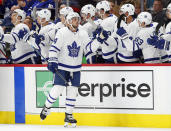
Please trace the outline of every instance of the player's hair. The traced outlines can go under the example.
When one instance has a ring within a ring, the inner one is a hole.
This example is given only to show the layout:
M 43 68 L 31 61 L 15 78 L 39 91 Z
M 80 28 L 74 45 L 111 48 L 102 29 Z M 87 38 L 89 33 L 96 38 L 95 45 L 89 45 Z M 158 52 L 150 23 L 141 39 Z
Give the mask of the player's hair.
M 164 5 L 163 0 L 154 0 L 154 3 L 156 1 L 160 2 L 162 6 Z
M 27 16 L 28 17 L 24 18 L 29 20 L 29 24 L 32 24 L 33 23 L 33 19 L 32 18 Z

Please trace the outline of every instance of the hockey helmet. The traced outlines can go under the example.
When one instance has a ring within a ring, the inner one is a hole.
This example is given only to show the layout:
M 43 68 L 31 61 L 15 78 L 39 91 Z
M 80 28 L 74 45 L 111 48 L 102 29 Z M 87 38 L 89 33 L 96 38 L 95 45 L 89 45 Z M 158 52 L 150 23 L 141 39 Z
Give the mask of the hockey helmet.
M 137 20 L 141 23 L 143 23 L 144 21 L 145 25 L 150 25 L 152 22 L 152 15 L 148 12 L 142 12 L 138 15 Z
M 171 13 L 171 3 L 167 6 L 167 11 L 168 9 Z
M 83 6 L 81 10 L 81 14 L 86 14 L 86 15 L 90 14 L 92 18 L 94 16 L 95 16 L 96 9 L 95 8 L 92 4 L 86 4 L 88 5 Z
M 125 14 L 127 11 L 129 16 L 131 15 L 134 15 L 135 9 L 134 5 L 130 4 L 125 4 L 121 6 L 120 11 L 120 16 L 121 14 Z
M 70 7 L 65 7 L 63 8 L 59 11 L 60 15 L 64 15 L 65 17 L 71 12 L 73 12 L 73 9 Z
M 26 16 L 26 14 L 23 10 L 19 9 L 15 9 L 13 12 L 13 13 L 17 13 L 17 15 L 21 17 L 21 21 L 25 21 L 24 20 Z
M 80 17 L 78 13 L 76 12 L 70 12 L 67 16 L 66 18 L 68 25 L 72 19 L 72 18 L 77 17 L 79 20 L 80 22 Z
M 51 12 L 47 9 L 43 9 L 39 11 L 38 11 L 37 15 L 41 18 L 45 18 L 46 21 L 49 21 L 51 17 Z
M 98 11 L 102 9 L 104 9 L 104 12 L 110 11 L 110 3 L 107 1 L 100 1 L 102 2 L 98 2 L 96 6 L 96 8 Z

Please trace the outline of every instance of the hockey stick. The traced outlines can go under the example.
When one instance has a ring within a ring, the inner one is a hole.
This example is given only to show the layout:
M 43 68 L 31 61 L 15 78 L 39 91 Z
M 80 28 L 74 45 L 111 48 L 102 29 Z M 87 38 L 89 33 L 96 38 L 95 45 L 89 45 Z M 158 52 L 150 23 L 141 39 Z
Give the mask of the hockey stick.
M 6 56 L 4 52 L 0 49 L 0 53 L 7 59 L 6 61 L 9 65 L 10 63 L 8 57 Z
M 7 60 L 8 58 L 2 50 L 0 48 L 0 52 Z
M 124 14 L 120 15 L 120 17 L 118 19 L 117 28 L 119 29 L 120 28 L 122 19 L 125 17 L 125 14 Z
M 48 60 L 43 56 L 42 55 L 31 43 L 27 40 L 28 44 L 32 47 L 37 54 L 43 58 L 43 60 L 47 62 L 48 64 Z M 55 70 L 58 76 L 65 82 L 66 86 L 70 86 L 69 82 L 67 82 L 67 81 L 61 74 L 61 72 L 60 74 L 56 68 L 55 69 Z

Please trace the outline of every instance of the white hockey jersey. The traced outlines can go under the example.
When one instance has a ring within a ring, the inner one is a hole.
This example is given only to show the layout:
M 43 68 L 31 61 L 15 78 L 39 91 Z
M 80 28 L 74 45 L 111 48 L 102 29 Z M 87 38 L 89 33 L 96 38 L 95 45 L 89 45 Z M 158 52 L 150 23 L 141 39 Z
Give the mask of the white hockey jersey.
M 164 35 L 162 35 L 162 38 L 166 41 L 164 49 L 166 51 L 168 55 L 169 60 L 171 63 L 171 22 L 169 22 L 166 27 L 164 31 L 163 32 Z
M 101 23 L 103 21 L 101 19 L 98 19 L 94 21 L 94 24 L 91 23 L 89 22 L 86 23 L 80 27 L 81 29 L 85 30 L 87 32 L 90 38 L 92 38 L 93 37 L 93 33 L 99 25 L 100 26 Z M 94 24 L 95 24 L 95 25 Z
M 56 39 L 55 38 L 55 36 L 58 30 L 66 26 L 61 22 L 56 23 L 58 24 L 52 24 L 50 28 L 52 29 L 48 30 L 47 31 L 45 35 L 46 35 L 46 38 L 48 38 L 48 37 L 52 40 Z
M 39 35 L 43 35 L 45 39 L 42 41 L 41 40 L 40 46 L 39 44 L 41 55 L 44 57 L 40 59 L 42 59 L 42 63 L 46 64 L 47 62 L 45 61 L 48 60 L 49 56 L 49 49 L 51 45 L 54 40 L 54 38 L 52 37 L 55 37 L 48 34 L 46 33 L 51 31 L 55 29 L 54 28 L 55 24 L 51 23 L 50 23 L 47 25 L 42 27 L 39 32 Z M 46 60 L 44 60 L 45 58 Z
M 10 47 L 12 59 L 14 63 L 20 63 L 30 58 L 35 56 L 35 53 L 31 46 L 27 43 L 24 37 L 28 35 L 30 31 L 27 25 L 25 24 L 19 23 L 21 24 L 16 25 L 12 30 L 10 34 L 4 34 L 4 36 L 3 41 L 9 43 L 10 43 Z
M 100 27 L 100 23 L 103 21 L 101 19 L 95 20 L 93 24 L 89 22 L 88 22 L 81 26 L 80 24 L 79 29 L 81 29 L 85 30 L 88 34 L 88 37 L 89 35 L 90 39 L 93 39 L 93 34 L 95 30 L 96 30 L 99 25 Z M 85 55 L 87 62 L 88 60 L 90 64 L 93 64 L 93 60 L 92 57 L 98 54 L 96 53 L 98 52 L 85 51 Z
M 143 28 L 139 31 L 135 40 L 134 41 L 134 48 L 136 51 L 136 47 L 137 45 L 137 49 L 141 49 L 142 51 L 142 52 L 144 59 L 144 63 L 160 63 L 168 61 L 168 57 L 167 53 L 163 50 L 156 49 L 155 47 L 148 44 L 147 43 L 147 39 L 152 37 L 155 33 L 156 25 L 151 24 L 151 27 L 147 27 Z
M 107 60 L 112 59 L 113 59 L 113 60 L 116 64 L 116 60 L 117 46 L 117 42 L 115 38 L 109 37 L 108 40 L 100 44 L 99 43 L 101 50 L 102 48 L 102 55 L 103 59 Z M 102 28 L 104 30 L 108 32 L 109 36 L 111 36 L 115 29 L 115 26 L 114 26 L 118 18 L 114 15 L 110 15 L 110 16 L 103 20 L 100 25 Z
M 134 56 L 133 53 L 133 41 L 136 37 L 136 36 L 140 29 L 138 23 L 136 19 L 134 21 L 127 25 L 126 26 L 126 22 L 124 25 L 124 21 L 121 27 L 125 27 L 124 28 L 128 34 L 129 39 L 123 40 L 120 39 L 120 36 L 117 36 L 118 40 L 118 53 L 117 55 L 119 56 L 117 56 L 119 60 L 117 61 L 120 61 L 128 63 L 135 63 L 139 62 L 139 59 Z
M 81 70 L 81 66 L 82 62 L 83 52 L 85 48 L 86 45 L 90 40 L 86 31 L 82 30 L 81 29 L 76 32 L 72 32 L 72 31 L 67 28 L 69 27 L 65 27 L 59 30 L 58 31 L 55 37 L 55 39 L 50 48 L 49 53 L 49 60 L 56 62 L 58 62 L 58 67 L 59 69 L 68 71 L 72 72 L 79 71 Z

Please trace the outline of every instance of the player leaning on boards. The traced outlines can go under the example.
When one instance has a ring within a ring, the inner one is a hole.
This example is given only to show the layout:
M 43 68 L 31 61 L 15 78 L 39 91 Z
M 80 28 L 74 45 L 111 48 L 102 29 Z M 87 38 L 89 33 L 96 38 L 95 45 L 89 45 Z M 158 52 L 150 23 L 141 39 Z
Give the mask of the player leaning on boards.
M 79 29 L 78 31 L 78 27 L 80 22 L 80 18 L 78 14 L 79 13 L 72 12 L 70 13 L 69 13 L 66 19 L 67 19 L 67 27 L 61 28 L 63 29 L 58 30 L 57 34 L 56 34 L 54 42 L 53 42 L 49 51 L 49 56 L 48 69 L 55 74 L 54 79 L 54 85 L 49 94 L 45 103 L 45 105 L 40 114 L 40 117 L 43 121 L 49 113 L 50 109 L 52 105 L 63 91 L 66 86 L 65 82 L 56 74 L 56 68 L 60 74 L 68 81 L 71 82 L 71 86 L 67 86 L 66 105 L 65 120 L 65 127 L 68 127 L 68 123 L 70 123 L 75 127 L 77 122 L 73 117 L 72 113 L 75 105 L 78 88 L 80 85 L 80 73 L 83 54 L 84 49 L 86 45 L 90 42 L 88 35 L 86 31 Z

